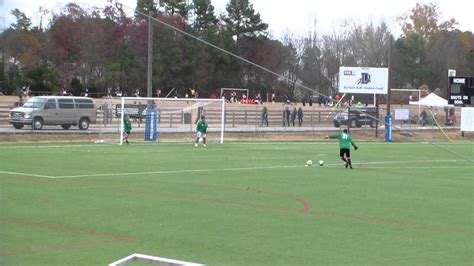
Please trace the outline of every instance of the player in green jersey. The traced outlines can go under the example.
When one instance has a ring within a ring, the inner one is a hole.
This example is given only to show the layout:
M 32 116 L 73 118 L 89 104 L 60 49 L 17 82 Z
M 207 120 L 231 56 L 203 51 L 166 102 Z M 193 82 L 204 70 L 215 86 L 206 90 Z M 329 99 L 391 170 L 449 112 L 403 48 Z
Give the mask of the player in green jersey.
M 335 134 L 327 136 L 324 138 L 338 139 L 339 141 L 340 151 L 340 155 L 341 159 L 345 162 L 345 166 L 346 168 L 350 167 L 350 169 L 353 169 L 350 156 L 350 146 L 352 145 L 356 151 L 358 149 L 351 136 L 347 133 L 347 129 L 344 129 L 342 133 Z
M 132 129 L 131 122 L 128 116 L 129 115 L 124 115 L 123 123 L 124 127 L 124 132 L 123 141 L 125 141 L 128 145 L 129 143 L 128 138 L 130 134 Z
M 202 114 L 201 119 L 197 124 L 196 129 L 197 133 L 196 136 L 195 147 L 198 147 L 198 143 L 200 138 L 204 139 L 203 140 L 203 146 L 206 147 L 206 137 L 208 125 L 206 121 L 205 120 L 205 116 L 203 115 Z

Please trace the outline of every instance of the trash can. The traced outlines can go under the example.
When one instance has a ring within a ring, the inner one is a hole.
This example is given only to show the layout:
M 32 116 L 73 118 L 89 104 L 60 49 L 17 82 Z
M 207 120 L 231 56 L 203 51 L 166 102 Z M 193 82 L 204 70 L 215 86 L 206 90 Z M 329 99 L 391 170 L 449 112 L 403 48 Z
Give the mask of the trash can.
M 192 118 L 191 113 L 184 113 L 184 124 L 191 124 L 192 119 L 190 118 Z

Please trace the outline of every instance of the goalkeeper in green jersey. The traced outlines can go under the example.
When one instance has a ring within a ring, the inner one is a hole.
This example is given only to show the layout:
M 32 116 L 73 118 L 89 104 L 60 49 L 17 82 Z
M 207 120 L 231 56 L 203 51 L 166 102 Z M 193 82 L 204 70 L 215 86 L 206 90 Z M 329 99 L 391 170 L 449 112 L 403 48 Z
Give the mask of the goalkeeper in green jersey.
M 208 125 L 206 121 L 205 120 L 205 116 L 203 115 L 202 114 L 201 119 L 197 124 L 196 129 L 197 133 L 196 136 L 195 147 L 198 147 L 198 143 L 201 137 L 203 140 L 203 146 L 206 147 L 206 137 Z
M 130 134 L 132 129 L 131 122 L 128 116 L 129 115 L 124 115 L 123 123 L 124 127 L 124 132 L 123 141 L 125 141 L 128 145 L 129 143 L 128 138 Z
M 356 151 L 358 149 L 351 136 L 347 133 L 347 129 L 344 129 L 342 133 L 335 134 L 327 136 L 324 138 L 338 139 L 339 141 L 340 151 L 340 155 L 341 159 L 345 162 L 345 166 L 346 168 L 350 167 L 350 169 L 353 169 L 350 156 L 350 146 L 352 145 Z

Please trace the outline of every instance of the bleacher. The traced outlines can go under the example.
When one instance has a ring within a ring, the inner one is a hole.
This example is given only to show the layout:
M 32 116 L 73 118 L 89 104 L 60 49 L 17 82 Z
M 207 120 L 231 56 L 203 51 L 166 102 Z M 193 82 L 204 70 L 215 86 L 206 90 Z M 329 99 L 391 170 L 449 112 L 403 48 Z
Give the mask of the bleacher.
M 234 103 L 227 103 L 226 108 L 225 119 L 226 127 L 257 126 L 262 126 L 262 113 L 263 105 L 267 108 L 269 127 L 275 126 L 280 127 L 284 125 L 284 114 L 285 106 L 281 103 L 264 103 L 264 105 Z M 163 127 L 171 127 L 190 126 L 195 123 L 197 116 L 198 118 L 197 109 L 188 108 L 192 104 L 185 101 L 175 102 L 160 102 L 157 107 L 159 115 L 158 122 Z M 337 111 L 328 106 L 320 106 L 316 104 L 303 106 L 300 102 L 289 107 L 291 112 L 295 108 L 303 107 L 303 127 L 325 127 L 332 126 L 332 120 Z M 14 96 L 0 96 L 0 127 L 10 127 L 8 120 L 9 110 L 16 106 L 19 97 Z M 205 106 L 206 121 L 210 124 L 220 124 L 221 120 L 221 108 L 216 106 Z M 142 125 L 144 118 L 143 112 L 146 107 L 146 102 L 138 102 L 134 103 L 138 108 L 130 108 L 136 111 L 132 117 L 134 122 Z M 115 108 L 120 105 L 120 99 L 116 98 L 108 105 L 113 107 L 109 109 L 109 118 L 116 121 L 120 116 L 119 108 Z M 104 123 L 103 118 L 106 110 L 100 107 L 106 102 L 102 99 L 94 99 L 98 112 L 98 116 L 97 123 Z M 418 114 L 418 106 L 410 106 L 406 105 L 402 107 L 397 105 L 391 108 L 410 108 L 412 114 Z M 381 117 L 385 115 L 385 109 L 383 106 L 380 111 Z M 93 128 L 99 125 L 91 125 Z M 297 118 L 295 124 L 298 126 Z

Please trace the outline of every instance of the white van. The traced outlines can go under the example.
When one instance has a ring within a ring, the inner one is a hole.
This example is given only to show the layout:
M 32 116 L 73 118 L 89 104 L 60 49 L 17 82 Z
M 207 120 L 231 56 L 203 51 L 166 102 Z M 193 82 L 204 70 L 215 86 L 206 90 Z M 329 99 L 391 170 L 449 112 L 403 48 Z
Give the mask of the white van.
M 68 129 L 72 126 L 78 126 L 80 130 L 85 130 L 89 128 L 90 123 L 95 123 L 97 119 L 97 112 L 93 100 L 87 97 L 53 96 L 41 96 L 30 98 L 23 106 L 15 108 L 10 111 L 9 122 L 15 129 L 22 129 L 26 125 L 31 125 L 36 130 L 40 130 L 45 125 L 59 125 L 64 129 Z

